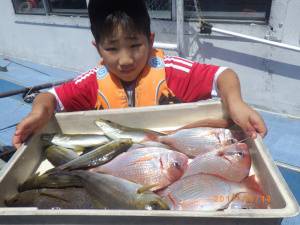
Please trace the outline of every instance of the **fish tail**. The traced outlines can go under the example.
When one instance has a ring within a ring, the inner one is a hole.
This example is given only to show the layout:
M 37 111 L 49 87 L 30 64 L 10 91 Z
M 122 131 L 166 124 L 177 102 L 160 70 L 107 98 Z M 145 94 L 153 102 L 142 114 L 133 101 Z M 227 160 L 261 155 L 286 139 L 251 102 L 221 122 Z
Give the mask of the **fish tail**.
M 252 175 L 248 177 L 243 180 L 243 184 L 244 183 L 246 187 L 259 193 L 263 193 L 262 189 L 258 182 L 257 183 L 255 175 Z
M 159 135 L 155 133 L 148 133 L 146 136 L 145 140 L 143 141 L 158 141 L 160 135 Z
M 48 134 L 43 134 L 41 135 L 41 139 L 42 141 L 46 141 L 50 142 L 52 140 L 55 135 L 56 134 L 52 134 L 50 133 Z

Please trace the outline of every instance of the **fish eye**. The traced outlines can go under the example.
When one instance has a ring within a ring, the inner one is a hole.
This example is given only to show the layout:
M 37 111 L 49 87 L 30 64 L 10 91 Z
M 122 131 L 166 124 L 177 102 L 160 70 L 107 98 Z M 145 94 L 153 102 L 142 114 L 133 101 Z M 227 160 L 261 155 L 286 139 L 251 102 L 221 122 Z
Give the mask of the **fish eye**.
M 237 152 L 236 154 L 239 156 L 243 156 L 243 152 Z
M 232 156 L 244 156 L 244 153 L 240 151 L 229 151 L 225 153 L 227 154 L 225 155 Z M 220 152 L 219 156 L 221 156 L 225 154 L 221 154 Z
M 231 138 L 228 140 L 229 144 L 233 144 L 237 142 L 236 139 Z
M 172 167 L 174 167 L 178 169 L 182 168 L 181 167 L 180 163 L 178 162 L 172 162 Z
M 159 203 L 155 202 L 150 202 L 150 204 L 145 206 L 145 209 L 150 210 L 157 210 L 161 209 L 161 205 Z

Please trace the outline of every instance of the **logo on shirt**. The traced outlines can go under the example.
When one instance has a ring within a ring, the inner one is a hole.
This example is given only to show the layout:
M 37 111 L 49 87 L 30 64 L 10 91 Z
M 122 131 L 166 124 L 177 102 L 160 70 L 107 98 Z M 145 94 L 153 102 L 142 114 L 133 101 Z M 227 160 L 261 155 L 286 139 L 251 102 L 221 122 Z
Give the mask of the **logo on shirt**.
M 149 63 L 151 67 L 156 68 L 164 68 L 164 63 L 162 59 L 163 58 L 156 57 L 152 57 L 151 59 L 150 57 Z
M 97 69 L 97 78 L 100 80 L 104 79 L 108 74 L 108 71 L 105 66 L 103 66 Z

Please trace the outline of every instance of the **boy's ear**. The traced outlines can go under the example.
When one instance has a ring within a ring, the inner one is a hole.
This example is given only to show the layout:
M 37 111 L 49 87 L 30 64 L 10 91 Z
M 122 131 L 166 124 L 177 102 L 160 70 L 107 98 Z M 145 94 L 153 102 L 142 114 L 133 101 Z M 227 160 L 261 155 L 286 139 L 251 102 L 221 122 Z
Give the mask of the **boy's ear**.
M 94 40 L 91 42 L 93 46 L 97 49 L 97 51 L 99 54 L 100 55 L 99 47 L 98 46 L 95 40 Z
M 155 33 L 153 32 L 150 33 L 150 39 L 149 37 L 150 43 L 150 47 L 152 48 L 154 43 L 155 35 Z
M 95 40 L 94 41 L 93 39 L 92 44 L 97 50 L 99 53 L 99 48 Z

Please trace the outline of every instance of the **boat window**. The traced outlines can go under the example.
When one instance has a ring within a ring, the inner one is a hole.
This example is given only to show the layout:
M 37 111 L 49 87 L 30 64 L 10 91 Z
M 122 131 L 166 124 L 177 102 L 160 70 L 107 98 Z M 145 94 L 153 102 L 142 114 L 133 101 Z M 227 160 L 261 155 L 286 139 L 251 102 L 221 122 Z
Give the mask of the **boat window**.
M 43 2 L 43 0 L 13 0 L 13 4 L 15 12 L 18 14 L 44 14 L 46 13 L 45 8 Z
M 146 3 L 148 8 L 149 14 L 152 19 L 172 19 L 172 0 L 145 0 Z
M 53 14 L 74 15 L 80 15 L 87 16 L 87 5 L 86 0 L 12 0 L 16 14 Z
M 80 14 L 88 16 L 87 15 L 87 7 L 86 0 L 48 0 L 50 9 L 50 13 L 63 14 Z
M 240 20 L 248 21 L 246 20 L 264 21 L 264 22 L 268 21 L 271 5 L 272 0 L 184 0 L 185 19 L 190 20 L 199 20 L 199 18 L 203 19 L 224 21 L 225 20 L 231 20 L 235 21 Z
M 222 21 L 230 20 L 231 21 L 258 21 L 267 22 L 269 18 L 271 5 L 272 0 L 184 0 L 184 11 L 185 19 L 189 21 L 196 21 L 200 19 Z M 88 16 L 86 0 L 12 0 L 16 13 L 21 14 L 54 14 L 71 15 Z M 151 17 L 153 19 L 163 19 L 172 20 L 172 15 L 176 15 L 176 0 L 145 0 Z

